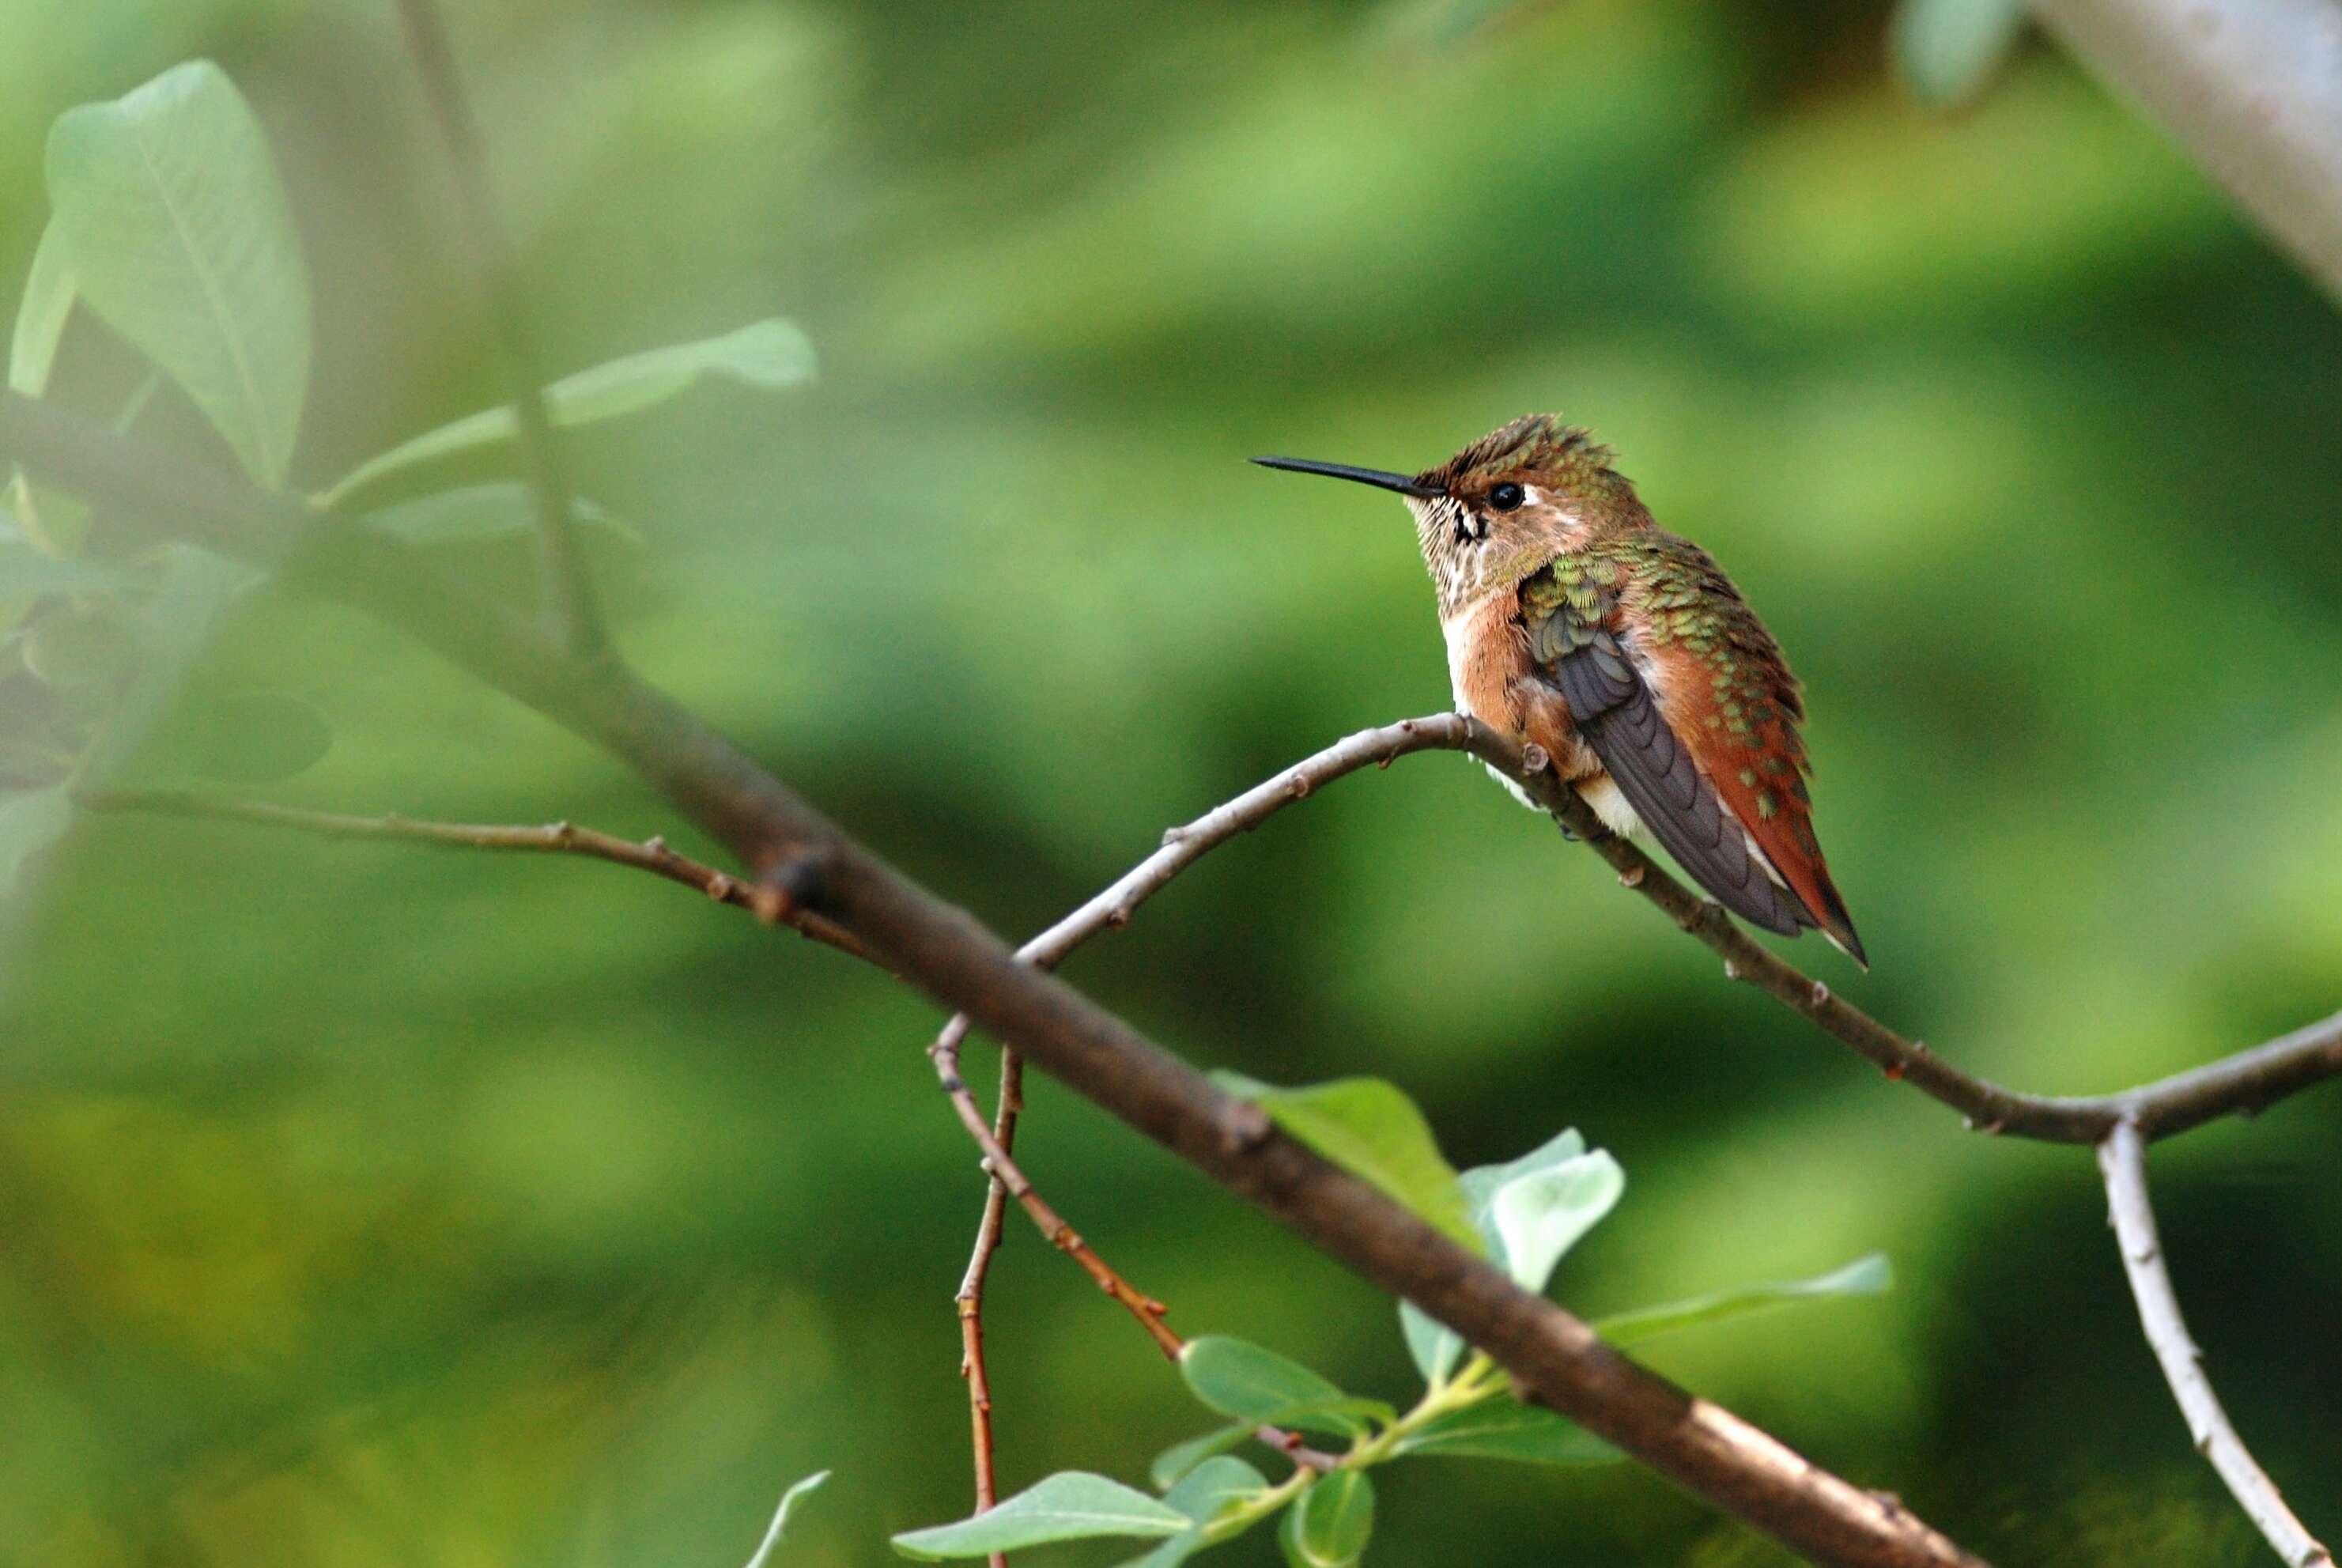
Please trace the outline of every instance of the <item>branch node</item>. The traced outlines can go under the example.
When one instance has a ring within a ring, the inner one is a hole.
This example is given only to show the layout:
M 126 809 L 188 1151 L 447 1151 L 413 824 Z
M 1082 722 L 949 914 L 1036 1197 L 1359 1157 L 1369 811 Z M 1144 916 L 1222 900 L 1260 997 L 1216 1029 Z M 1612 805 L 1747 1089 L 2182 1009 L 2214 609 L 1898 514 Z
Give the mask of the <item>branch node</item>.
M 1548 753 L 1540 745 L 1533 741 L 1524 744 L 1522 751 L 1521 773 L 1526 776 L 1531 776 L 1545 771 L 1551 765 L 1551 759 Z
M 1884 1074 L 1889 1081 L 1899 1082 L 1906 1076 L 1906 1064 L 1899 1060 L 1887 1062 L 1883 1068 Z
M 1623 888 L 1632 889 L 1639 887 L 1645 879 L 1646 868 L 1639 864 L 1630 865 L 1618 873 L 1617 882 Z
M 1812 1005 L 1817 1008 L 1827 1005 L 1831 998 L 1831 992 L 1827 983 L 1819 980 L 1813 981 L 1810 994 Z
M 1294 800 L 1306 799 L 1311 792 L 1312 786 L 1306 774 L 1296 773 L 1289 779 L 1286 786 L 1287 792 Z

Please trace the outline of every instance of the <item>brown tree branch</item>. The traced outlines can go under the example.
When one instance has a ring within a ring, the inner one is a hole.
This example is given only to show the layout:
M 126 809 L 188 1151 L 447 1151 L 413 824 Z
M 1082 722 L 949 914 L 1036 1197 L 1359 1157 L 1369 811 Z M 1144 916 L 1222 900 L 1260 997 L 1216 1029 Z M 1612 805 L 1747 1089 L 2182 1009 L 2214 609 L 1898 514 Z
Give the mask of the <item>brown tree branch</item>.
M 642 870 L 698 891 L 715 901 L 747 910 L 766 924 L 786 924 L 805 935 L 859 958 L 876 962 L 866 944 L 831 920 L 791 904 L 776 884 L 744 880 L 682 855 L 657 835 L 638 843 L 564 821 L 537 825 L 463 824 L 414 819 L 395 814 L 375 816 L 352 815 L 165 789 L 101 788 L 76 791 L 74 804 L 93 811 L 242 823 L 340 839 L 385 839 L 474 849 L 574 854 Z
M 1899 1504 L 1851 1485 L 1746 1423 L 1631 1363 L 1557 1304 L 1531 1294 L 1374 1188 L 1278 1133 L 1258 1108 L 1232 1098 L 1110 1013 L 1016 954 L 965 912 L 935 898 L 846 836 L 720 734 L 608 658 L 586 658 L 393 542 L 359 528 L 317 528 L 313 509 L 209 465 L 150 455 L 145 445 L 33 399 L 0 393 L 0 455 L 183 538 L 268 565 L 390 622 L 465 670 L 606 748 L 792 900 L 843 924 L 905 979 L 982 1026 L 1074 1089 L 1274 1215 L 1372 1283 L 1407 1299 L 1491 1356 L 1528 1393 L 1811 1560 L 1845 1568 L 1917 1568 L 1979 1563 Z
M 2237 1435 L 2202 1368 L 2202 1353 L 2188 1334 L 2165 1262 L 2147 1187 L 2144 1139 L 2132 1121 L 2118 1120 L 2097 1148 L 2109 1203 L 2109 1218 L 2145 1333 L 2187 1421 L 2194 1445 L 2214 1466 L 2239 1505 L 2289 1568 L 2333 1568 L 2334 1557 L 2303 1525 Z
M 572 652 L 590 656 L 604 650 L 607 638 L 577 535 L 574 498 L 545 402 L 527 323 L 526 305 L 517 264 L 501 222 L 479 126 L 464 92 L 441 18 L 432 0 L 396 0 L 416 68 L 448 153 L 462 212 L 461 230 L 469 251 L 476 286 L 501 345 L 538 542 L 540 589 L 547 619 Z

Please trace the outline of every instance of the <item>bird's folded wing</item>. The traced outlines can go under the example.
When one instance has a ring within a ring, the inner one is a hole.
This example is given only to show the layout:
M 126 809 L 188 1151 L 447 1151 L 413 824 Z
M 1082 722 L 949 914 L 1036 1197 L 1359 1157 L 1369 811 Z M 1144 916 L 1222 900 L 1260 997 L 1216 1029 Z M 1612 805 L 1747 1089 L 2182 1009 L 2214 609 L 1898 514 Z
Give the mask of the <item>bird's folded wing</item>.
M 1732 912 L 1765 929 L 1789 935 L 1814 923 L 1797 898 L 1772 880 L 1736 819 L 1701 774 L 1689 749 L 1663 719 L 1647 684 L 1610 630 L 1581 625 L 1573 635 L 1559 640 L 1531 636 L 1540 654 L 1555 654 L 1541 664 L 1546 679 L 1560 692 L 1580 734 L 1594 751 L 1643 824 L 1693 879 Z

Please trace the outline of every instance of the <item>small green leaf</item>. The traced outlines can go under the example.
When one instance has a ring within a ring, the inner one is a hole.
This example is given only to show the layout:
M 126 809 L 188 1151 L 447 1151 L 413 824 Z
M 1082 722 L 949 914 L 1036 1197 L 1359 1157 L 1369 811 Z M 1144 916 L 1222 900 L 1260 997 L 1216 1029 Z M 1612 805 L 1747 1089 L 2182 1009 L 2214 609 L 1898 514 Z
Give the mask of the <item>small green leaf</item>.
M 1542 1293 L 1560 1258 L 1616 1204 L 1624 1189 L 1624 1172 L 1606 1152 L 1596 1151 L 1511 1179 L 1493 1193 L 1488 1202 L 1488 1217 L 1502 1243 L 1506 1265 L 1517 1283 L 1531 1293 Z
M 1327 1473 L 1313 1483 L 1287 1512 L 1279 1540 L 1291 1568 L 1347 1568 L 1360 1559 L 1371 1534 L 1375 1508 L 1373 1484 L 1365 1471 L 1344 1469 Z
M 1259 1423 L 1239 1422 L 1174 1445 L 1159 1453 L 1150 1466 L 1150 1479 L 1158 1489 L 1168 1491 L 1204 1462 L 1239 1445 L 1249 1438 Z
M 895 1535 L 891 1543 L 902 1555 L 928 1561 L 976 1557 L 1052 1542 L 1103 1536 L 1162 1537 L 1176 1535 L 1191 1525 L 1189 1516 L 1147 1494 L 1097 1474 L 1073 1472 L 1053 1474 L 1027 1490 L 968 1520 Z
M 1393 1456 L 1419 1455 L 1486 1458 L 1565 1465 L 1612 1463 L 1623 1457 L 1618 1451 L 1579 1426 L 1553 1413 L 1524 1404 L 1509 1397 L 1496 1396 L 1438 1418 L 1400 1439 L 1392 1448 Z
M 1254 1424 L 1276 1423 L 1354 1436 L 1367 1430 L 1368 1418 L 1396 1419 L 1392 1407 L 1379 1402 L 1353 1398 L 1317 1373 L 1269 1351 L 1231 1336 L 1209 1335 L 1188 1342 L 1178 1358 L 1182 1374 L 1192 1393 L 1210 1409 Z
M 1232 1503 L 1255 1498 L 1268 1488 L 1267 1481 L 1257 1469 L 1242 1460 L 1224 1455 L 1206 1460 L 1166 1493 L 1163 1501 L 1199 1524 L 1208 1523 Z
M 1835 1271 L 1803 1280 L 1759 1283 L 1679 1302 L 1614 1314 L 1593 1324 L 1612 1343 L 1623 1344 L 1684 1328 L 1722 1321 L 1803 1302 L 1841 1296 L 1882 1293 L 1892 1287 L 1892 1270 L 1885 1255 L 1872 1253 Z
M 72 809 L 65 784 L 60 784 L 0 797 L 0 898 L 19 891 L 27 861 L 62 836 L 71 822 Z
M 1446 1381 L 1466 1347 L 1462 1338 L 1409 1302 L 1402 1301 L 1399 1305 L 1402 1331 L 1409 1353 L 1426 1384 L 1435 1386 Z
M 1200 1526 L 1191 1526 L 1165 1540 L 1139 1557 L 1126 1561 L 1118 1568 L 1177 1568 L 1194 1555 L 1212 1543 L 1206 1533 Z
M 8 388 L 32 397 L 44 395 L 65 328 L 77 293 L 77 284 L 59 226 L 54 220 L 45 228 L 31 264 L 12 335 L 8 376 Z
M 745 1568 L 765 1568 L 780 1543 L 792 1511 L 801 1499 L 824 1483 L 832 1473 L 823 1470 L 807 1476 L 787 1488 L 782 1496 L 767 1532 Z
M 1212 1074 L 1220 1088 L 1260 1105 L 1283 1132 L 1385 1193 L 1475 1253 L 1486 1252 L 1485 1242 L 1471 1223 L 1465 1196 L 1456 1174 L 1442 1155 L 1423 1114 L 1401 1090 L 1383 1080 L 1359 1077 L 1289 1089 L 1274 1087 L 1234 1074 Z
M 361 523 L 423 547 L 529 534 L 535 527 L 534 502 L 525 486 L 514 482 L 495 482 L 435 492 L 389 504 L 362 514 Z M 574 497 L 572 514 L 580 524 L 604 529 L 638 547 L 646 542 L 639 531 L 588 498 Z
M 288 473 L 305 402 L 311 356 L 311 289 L 290 207 L 263 129 L 239 92 L 216 65 L 201 60 L 175 67 L 118 100 L 70 109 L 52 126 L 45 162 L 51 198 L 83 299 L 116 331 L 155 361 L 203 409 L 259 483 L 281 488 Z
M 1908 86 L 1924 104 L 1937 110 L 1956 107 L 1973 100 L 1988 85 L 2012 51 L 2029 16 L 2029 0 L 1905 0 L 1895 14 L 1889 28 L 1890 50 Z
M 778 389 L 812 380 L 817 367 L 815 351 L 801 329 L 783 318 L 767 318 L 715 337 L 663 347 L 613 360 L 557 381 L 544 390 L 549 417 L 557 426 L 581 425 L 639 411 L 676 395 L 705 376 L 721 376 L 752 386 Z M 320 497 L 328 506 L 398 471 L 511 440 L 517 428 L 512 409 L 501 406 L 482 411 L 431 431 L 365 462 Z

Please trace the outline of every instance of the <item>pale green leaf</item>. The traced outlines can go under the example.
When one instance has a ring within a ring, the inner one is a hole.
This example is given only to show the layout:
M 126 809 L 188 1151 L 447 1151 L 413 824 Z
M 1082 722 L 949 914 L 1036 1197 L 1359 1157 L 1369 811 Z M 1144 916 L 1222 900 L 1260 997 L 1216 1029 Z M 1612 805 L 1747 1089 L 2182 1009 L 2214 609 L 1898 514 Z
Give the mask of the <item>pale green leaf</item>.
M 255 480 L 281 488 L 288 473 L 305 397 L 311 355 L 311 289 L 288 203 L 263 130 L 239 92 L 215 64 L 195 62 L 175 67 L 118 100 L 68 110 L 50 131 L 46 165 L 52 203 L 84 301 L 123 336 L 155 360 L 214 422 Z
M 1209 1523 L 1231 1504 L 1256 1498 L 1269 1487 L 1266 1480 L 1257 1469 L 1241 1459 L 1225 1455 L 1206 1460 L 1165 1494 L 1163 1501 L 1198 1523 Z
M 1403 1301 L 1398 1304 L 1402 1331 L 1409 1353 L 1427 1385 L 1436 1385 L 1447 1380 L 1466 1347 L 1462 1338 L 1409 1302 Z
M 1504 1235 L 1492 1216 L 1491 1205 L 1496 1193 L 1512 1183 L 1583 1159 L 1587 1153 L 1582 1135 L 1573 1129 L 1561 1132 L 1545 1144 L 1508 1162 L 1467 1169 L 1458 1178 L 1458 1185 L 1465 1197 L 1469 1219 L 1486 1253 L 1500 1266 L 1512 1269 Z M 1443 1383 L 1452 1372 L 1466 1348 L 1462 1339 L 1409 1303 L 1400 1303 L 1401 1327 L 1412 1359 L 1429 1385 Z
M 895 1535 L 891 1543 L 902 1555 L 928 1561 L 976 1557 L 1051 1542 L 1104 1536 L 1161 1537 L 1176 1535 L 1191 1524 L 1189 1516 L 1154 1497 L 1097 1474 L 1072 1472 L 1055 1474 L 989 1510 L 966 1520 Z
M 745 1568 L 766 1568 L 780 1543 L 793 1510 L 803 1498 L 826 1482 L 832 1473 L 824 1470 L 806 1477 L 786 1489 L 766 1535 Z
M 581 425 L 636 412 L 673 397 L 704 377 L 717 376 L 760 388 L 784 388 L 811 380 L 816 370 L 816 352 L 801 329 L 783 318 L 767 318 L 718 336 L 659 348 L 613 360 L 557 381 L 544 390 L 548 416 L 556 426 Z M 516 418 L 508 405 L 487 409 L 432 430 L 367 461 L 333 485 L 320 500 L 332 506 L 363 488 L 399 471 L 509 441 L 516 434 Z
M 1464 1193 L 1420 1111 L 1402 1091 L 1384 1080 L 1359 1077 L 1289 1089 L 1275 1087 L 1236 1074 L 1215 1074 L 1215 1081 L 1226 1091 L 1258 1104 L 1286 1134 L 1387 1194 L 1475 1253 L 1486 1252 L 1485 1241 L 1470 1222 Z
M 1954 107 L 1972 100 L 1987 86 L 2011 52 L 2029 16 L 2029 0 L 1904 0 L 1892 19 L 1889 33 L 1890 50 L 1907 84 L 1921 101 L 1936 108 Z
M 1373 1484 L 1364 1470 L 1334 1470 L 1316 1480 L 1287 1511 L 1279 1540 L 1291 1568 L 1346 1568 L 1360 1559 L 1371 1534 L 1375 1505 Z
M 1807 1301 L 1844 1296 L 1882 1293 L 1892 1287 L 1892 1267 L 1885 1255 L 1872 1253 L 1830 1273 L 1802 1280 L 1758 1283 L 1679 1302 L 1615 1314 L 1593 1325 L 1606 1340 L 1622 1344 L 1688 1327 L 1722 1321 Z
M 77 558 L 49 556 L 21 545 L 0 546 L 0 598 L 35 597 L 65 594 L 95 594 L 117 591 L 133 581 L 129 573 L 104 563 Z
M 12 335 L 8 376 L 8 388 L 34 398 L 45 394 L 55 355 L 77 292 L 77 283 L 60 228 L 54 219 L 45 228 L 31 263 Z
M 534 501 L 525 486 L 513 482 L 495 482 L 435 492 L 395 503 L 364 514 L 360 520 L 366 525 L 424 547 L 529 534 L 535 527 Z M 645 542 L 640 532 L 592 500 L 575 496 L 571 514 L 580 524 L 603 529 L 637 546 Z
M 1488 1458 L 1555 1464 L 1580 1464 L 1611 1463 L 1622 1457 L 1618 1451 L 1578 1425 L 1549 1411 L 1527 1405 L 1509 1397 L 1496 1396 L 1439 1417 L 1401 1438 L 1391 1450 L 1394 1455 L 1433 1455 Z
M 1158 1489 L 1168 1490 L 1206 1460 L 1238 1446 L 1251 1435 L 1257 1423 L 1238 1422 L 1171 1446 L 1156 1456 L 1150 1467 L 1150 1478 Z
M 1596 1151 L 1515 1177 L 1495 1191 L 1488 1202 L 1488 1218 L 1502 1243 L 1506 1265 L 1516 1283 L 1528 1292 L 1542 1293 L 1560 1258 L 1616 1204 L 1624 1189 L 1624 1172 L 1606 1152 Z

